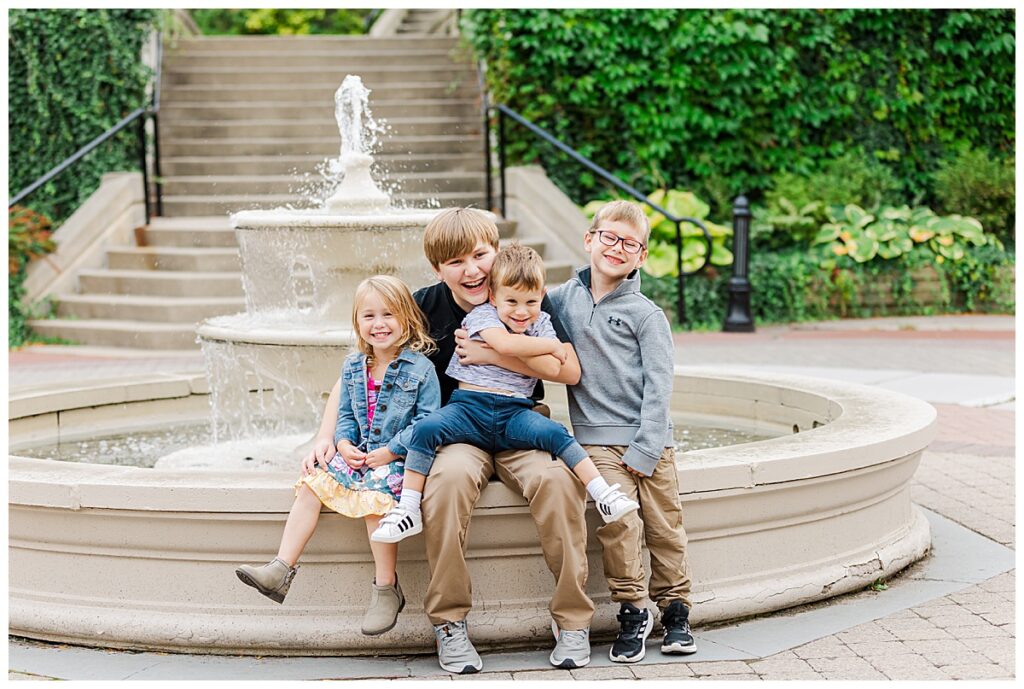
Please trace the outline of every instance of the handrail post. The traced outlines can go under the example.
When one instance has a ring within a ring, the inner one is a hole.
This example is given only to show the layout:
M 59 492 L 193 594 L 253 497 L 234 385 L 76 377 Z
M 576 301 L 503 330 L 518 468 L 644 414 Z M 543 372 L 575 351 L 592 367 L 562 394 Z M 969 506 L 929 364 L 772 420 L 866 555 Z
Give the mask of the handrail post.
M 147 150 L 146 143 L 146 134 L 145 127 L 146 117 L 138 117 L 138 137 L 140 161 L 143 180 L 143 186 L 145 213 L 145 224 L 149 225 L 151 218 L 149 179 L 147 167 L 146 154 Z
M 154 147 L 154 183 L 156 195 L 156 216 L 163 216 L 162 191 L 162 173 L 160 161 L 159 126 L 159 117 L 158 112 L 152 112 Z
M 682 228 L 682 220 L 678 220 L 675 224 L 676 225 L 675 240 L 676 247 L 678 275 L 677 280 L 677 321 L 682 328 L 685 323 L 685 279 L 683 267 Z
M 498 146 L 501 189 L 500 204 L 501 214 L 503 218 L 507 218 L 507 213 L 506 202 L 507 198 L 506 177 L 505 126 L 505 116 L 503 108 L 499 106 L 498 111 Z
M 484 94 L 483 117 L 483 127 L 485 170 L 486 196 L 486 209 L 490 211 L 494 211 L 493 174 L 491 156 L 490 133 L 490 107 L 486 100 L 486 94 Z
M 748 277 L 749 249 L 749 227 L 751 214 L 746 196 L 741 195 L 736 198 L 733 209 L 734 247 L 733 275 L 728 282 L 728 308 L 722 331 L 729 332 L 753 332 L 755 328 L 751 312 L 751 285 Z

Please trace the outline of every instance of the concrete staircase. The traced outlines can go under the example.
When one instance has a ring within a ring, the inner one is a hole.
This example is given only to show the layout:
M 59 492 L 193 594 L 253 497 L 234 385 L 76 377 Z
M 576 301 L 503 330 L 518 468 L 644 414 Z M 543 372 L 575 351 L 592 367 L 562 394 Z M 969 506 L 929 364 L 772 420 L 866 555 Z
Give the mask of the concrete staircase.
M 77 294 L 58 294 L 57 319 L 32 321 L 38 333 L 90 345 L 164 349 L 195 348 L 195 327 L 201 319 L 245 311 L 237 245 L 227 217 L 231 211 L 304 204 L 300 191 L 317 165 L 339 153 L 340 141 L 333 110 L 333 93 L 347 73 L 359 74 L 370 90 L 374 117 L 387 119 L 390 130 L 377 154 L 377 178 L 390 188 L 397 203 L 423 207 L 433 199 L 441 206 L 485 206 L 485 173 L 478 84 L 474 65 L 454 59 L 455 38 L 408 35 L 397 38 L 341 37 L 248 37 L 183 39 L 166 51 L 160 122 L 161 165 L 164 180 L 163 215 L 136 233 L 137 246 L 113 246 L 107 250 L 105 268 L 80 272 Z M 548 276 L 553 285 L 571 277 L 570 263 L 550 262 Z M 503 241 L 515 236 L 516 222 L 502 221 L 499 225 Z M 516 237 L 544 255 L 545 241 L 531 237 Z

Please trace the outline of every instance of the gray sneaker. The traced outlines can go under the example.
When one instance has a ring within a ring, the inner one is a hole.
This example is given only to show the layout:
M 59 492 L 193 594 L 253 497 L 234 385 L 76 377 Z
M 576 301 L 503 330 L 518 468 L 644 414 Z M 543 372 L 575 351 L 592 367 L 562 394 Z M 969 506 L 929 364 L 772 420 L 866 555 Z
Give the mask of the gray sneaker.
M 559 630 L 556 623 L 552 620 L 552 631 L 557 641 L 556 645 L 549 657 L 551 664 L 559 668 L 566 669 L 579 668 L 587 665 L 590 661 L 589 629 L 575 630 Z
M 466 620 L 456 622 L 448 622 L 444 624 L 434 626 L 439 664 L 443 669 L 456 674 L 469 674 L 479 672 L 482 668 L 482 661 L 468 637 Z

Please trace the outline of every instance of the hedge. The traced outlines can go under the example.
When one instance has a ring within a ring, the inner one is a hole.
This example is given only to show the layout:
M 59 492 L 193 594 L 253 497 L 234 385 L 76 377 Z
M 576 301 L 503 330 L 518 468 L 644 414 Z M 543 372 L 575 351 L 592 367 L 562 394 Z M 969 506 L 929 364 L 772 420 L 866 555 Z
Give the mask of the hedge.
M 843 317 L 897 316 L 976 312 L 1014 313 L 1014 254 L 991 246 L 976 247 L 959 261 L 937 264 L 923 251 L 917 251 L 900 261 L 860 264 L 844 256 L 832 271 L 821 270 L 820 258 L 802 250 L 751 255 L 749 268 L 752 314 L 757 325 L 833 319 Z M 728 302 L 728 280 L 732 272 L 710 269 L 685 281 L 686 329 L 717 330 L 722 328 Z M 676 283 L 674 278 L 657 278 L 644 273 L 641 280 L 642 292 L 661 306 L 675 325 Z
M 13 9 L 9 11 L 9 191 L 12 196 L 146 102 L 145 88 L 152 72 L 140 62 L 141 48 L 161 13 L 155 9 L 126 10 L 120 9 Z M 65 172 L 26 199 L 26 205 L 49 216 L 57 225 L 78 207 L 99 185 L 101 174 L 116 170 L 133 170 L 139 167 L 137 129 L 132 126 L 79 161 L 73 170 Z
M 911 198 L 932 204 L 931 172 L 962 148 L 985 149 L 1001 157 L 1012 156 L 1015 147 L 1014 10 L 751 9 L 541 10 L 478 9 L 463 12 L 462 31 L 488 67 L 487 80 L 493 101 L 508 105 L 595 161 L 643 189 L 681 186 L 722 204 L 743 190 L 756 202 L 776 171 L 811 173 L 824 161 L 851 151 L 880 160 L 892 169 Z M 510 162 L 538 162 L 578 204 L 593 196 L 600 183 L 516 125 L 508 126 Z

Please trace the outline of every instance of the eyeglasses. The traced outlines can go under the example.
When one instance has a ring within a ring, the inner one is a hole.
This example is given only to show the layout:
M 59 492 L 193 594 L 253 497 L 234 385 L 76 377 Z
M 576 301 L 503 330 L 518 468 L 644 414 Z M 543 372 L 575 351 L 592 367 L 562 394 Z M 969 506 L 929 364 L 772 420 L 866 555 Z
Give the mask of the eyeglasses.
M 591 235 L 596 233 L 601 243 L 607 246 L 612 247 L 621 241 L 624 252 L 631 254 L 637 254 L 644 248 L 643 244 L 635 240 L 619 236 L 612 232 L 592 230 Z

